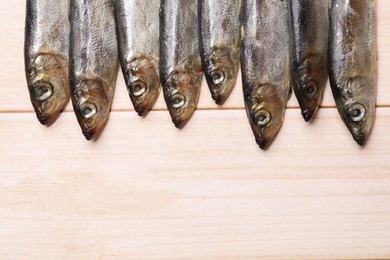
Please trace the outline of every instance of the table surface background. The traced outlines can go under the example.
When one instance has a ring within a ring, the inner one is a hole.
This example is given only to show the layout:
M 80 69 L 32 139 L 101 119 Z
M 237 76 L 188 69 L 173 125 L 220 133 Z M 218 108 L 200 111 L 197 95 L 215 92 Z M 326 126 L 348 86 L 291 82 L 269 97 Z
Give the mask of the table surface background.
M 295 97 L 290 100 L 282 129 L 271 147 L 266 152 L 258 150 L 244 112 L 241 85 L 237 85 L 225 105 L 219 107 L 211 100 L 207 87 L 203 84 L 199 107 L 187 126 L 181 131 L 174 128 L 161 95 L 154 109 L 146 118 L 139 118 L 133 110 L 120 74 L 109 122 L 98 140 L 87 142 L 82 135 L 70 105 L 51 127 L 40 126 L 32 110 L 24 77 L 23 48 L 25 0 L 0 1 L 0 77 L 2 93 L 0 97 L 0 254 L 2 259 L 151 259 L 215 258 L 228 259 L 264 257 L 268 259 L 335 258 L 390 258 L 390 90 L 387 86 L 390 79 L 390 1 L 378 1 L 379 39 L 379 77 L 377 118 L 370 138 L 364 148 L 355 144 L 339 117 L 329 88 L 327 88 L 323 105 L 313 123 L 305 123 L 301 117 Z

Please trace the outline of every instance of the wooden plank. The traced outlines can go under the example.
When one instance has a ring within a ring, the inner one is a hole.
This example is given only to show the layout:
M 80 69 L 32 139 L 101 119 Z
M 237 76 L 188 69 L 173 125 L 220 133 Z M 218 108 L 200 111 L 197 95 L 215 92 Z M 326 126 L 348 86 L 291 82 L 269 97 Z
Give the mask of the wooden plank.
M 171 125 L 167 111 L 152 112 L 147 120 L 140 119 L 132 112 L 113 112 L 104 132 L 96 142 L 88 142 L 84 140 L 72 113 L 64 113 L 52 127 L 39 126 L 32 113 L 0 114 L 0 256 L 5 259 L 235 259 L 243 258 L 294 259 L 390 258 L 390 159 L 390 138 L 387 132 L 390 122 L 390 109 L 379 107 L 377 120 L 371 137 L 365 148 L 357 147 L 340 121 L 336 109 L 324 109 L 319 112 L 322 119 L 306 125 L 295 110 L 288 109 L 285 123 L 277 139 L 266 153 L 256 147 L 243 110 L 198 111 L 183 132 L 177 130 Z
M 0 22 L 3 34 L 7 36 L 0 41 L 0 56 L 2 60 L 0 72 L 0 77 L 5 95 L 0 95 L 0 111 L 33 111 L 29 99 L 24 75 L 23 54 L 23 47 L 25 7 L 25 1 L 21 0 L 16 0 L 12 1 L 2 1 L 0 4 Z M 378 106 L 390 106 L 390 92 L 386 86 L 390 79 L 390 74 L 388 73 L 390 66 L 390 25 L 390 18 L 387 13 L 390 13 L 390 1 L 378 1 L 378 6 L 379 58 L 379 73 Z M 119 75 L 115 98 L 113 105 L 113 110 L 130 111 L 132 107 L 125 88 L 122 75 Z M 243 108 L 242 93 L 240 79 L 238 83 L 230 97 L 226 103 L 222 108 Z M 199 109 L 220 109 L 212 100 L 205 82 L 202 87 L 202 92 L 199 104 Z M 327 107 L 334 106 L 334 101 L 328 86 L 323 103 L 323 106 Z M 161 96 L 154 108 L 158 110 L 166 108 L 161 94 Z M 294 96 L 289 103 L 289 107 L 298 107 L 295 97 Z M 67 111 L 72 110 L 69 104 Z
M 151 114 L 148 119 L 139 118 L 134 112 L 113 112 L 105 129 L 97 141 L 86 142 L 72 113 L 64 113 L 54 125 L 48 128 L 39 124 L 32 113 L 20 114 L 0 114 L 1 171 L 12 172 L 25 166 L 23 172 L 33 168 L 39 160 L 40 156 L 48 156 L 56 162 L 45 159 L 43 167 L 48 167 L 52 171 L 60 171 L 57 167 L 58 159 L 65 164 L 73 164 L 72 172 L 80 167 L 80 163 L 85 163 L 85 171 L 90 167 L 99 171 L 99 164 L 105 165 L 104 159 L 123 161 L 124 165 L 131 162 L 133 166 L 138 165 L 146 171 L 159 170 L 159 168 L 150 168 L 154 162 L 161 166 L 161 172 L 170 170 L 197 174 L 201 172 L 208 174 L 216 170 L 225 170 L 236 176 L 238 172 L 251 174 L 259 168 L 263 174 L 277 177 L 278 169 L 283 169 L 279 174 L 293 174 L 297 176 L 315 177 L 309 169 L 314 169 L 320 174 L 339 172 L 356 167 L 352 175 L 358 178 L 360 173 L 368 174 L 368 169 L 374 169 L 376 174 L 386 174 L 390 171 L 386 167 L 390 162 L 386 159 L 389 155 L 390 138 L 386 131 L 390 121 L 390 111 L 386 108 L 378 108 L 378 116 L 371 135 L 365 147 L 360 147 L 355 143 L 334 109 L 323 109 L 320 115 L 325 120 L 318 120 L 310 124 L 303 122 L 295 109 L 287 110 L 285 122 L 280 132 L 268 151 L 261 151 L 255 142 L 244 111 L 240 110 L 224 111 L 197 111 L 193 118 L 183 130 L 178 130 L 171 124 L 168 112 L 160 111 Z M 29 161 L 21 165 L 16 165 L 23 157 Z M 204 164 L 192 165 L 201 159 Z M 77 163 L 72 163 L 75 158 L 79 158 Z M 205 156 L 206 151 L 213 156 Z M 144 165 L 147 160 L 149 165 Z M 63 153 L 67 153 L 64 159 Z

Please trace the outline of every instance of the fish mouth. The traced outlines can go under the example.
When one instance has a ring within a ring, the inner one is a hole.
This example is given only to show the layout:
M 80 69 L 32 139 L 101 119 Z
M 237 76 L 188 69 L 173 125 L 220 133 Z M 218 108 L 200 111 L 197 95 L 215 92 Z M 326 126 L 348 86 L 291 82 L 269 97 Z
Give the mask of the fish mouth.
M 237 53 L 234 53 L 232 49 L 228 48 L 215 48 L 210 54 L 206 55 L 205 65 L 206 71 L 205 76 L 213 99 L 218 105 L 222 105 L 227 99 L 236 83 L 238 68 L 239 59 Z
M 168 108 L 172 121 L 176 128 L 181 129 L 183 128 L 192 116 L 197 106 L 200 94 L 201 81 L 202 77 L 202 73 L 199 73 L 186 70 L 181 71 L 175 71 L 169 76 L 167 81 L 163 83 L 164 98 Z
M 264 150 L 269 146 L 272 141 L 273 137 L 268 132 L 267 126 L 271 123 L 272 119 L 273 119 L 270 111 L 269 111 L 263 107 L 263 108 L 259 110 L 252 114 L 252 119 L 253 121 L 252 128 L 255 134 L 255 139 L 260 148 Z
M 314 80 L 309 80 L 302 83 L 296 83 L 294 86 L 294 91 L 301 109 L 301 113 L 305 121 L 308 122 L 312 119 L 318 110 L 320 106 L 323 96 L 322 92 L 322 87 Z
M 364 144 L 368 138 L 368 134 L 366 132 L 364 128 L 364 123 L 363 123 L 356 126 L 351 125 L 353 124 L 347 125 L 347 126 L 354 140 L 360 145 L 364 145 Z
M 284 114 L 287 101 L 286 96 L 282 89 L 278 86 L 273 84 L 264 84 L 257 87 L 253 88 L 249 96 L 245 97 L 246 101 L 245 104 L 248 118 L 256 141 L 260 148 L 264 150 L 268 148 L 277 135 L 283 123 Z
M 129 96 L 133 104 L 135 110 L 139 116 L 144 117 L 148 114 L 148 112 L 152 109 L 158 98 L 160 90 L 160 86 L 159 77 L 156 68 L 149 59 L 145 58 L 139 58 L 130 62 L 130 66 L 125 76 L 127 84 L 127 88 Z
M 363 145 L 366 141 L 368 137 L 367 130 L 367 111 L 365 106 L 359 103 L 355 103 L 351 105 L 350 105 L 346 111 L 345 109 L 344 115 L 345 119 L 344 119 L 348 128 L 351 133 L 353 138 L 359 145 Z
M 344 123 L 347 127 L 351 134 L 354 140 L 360 145 L 364 145 L 367 140 L 373 124 L 374 120 L 374 112 L 367 110 L 368 106 L 367 105 L 363 105 L 359 103 L 354 103 L 351 105 L 344 105 L 344 103 L 339 101 L 340 102 L 336 102 L 338 110 Z
M 336 103 L 337 109 L 344 123 L 347 127 L 355 141 L 360 145 L 364 145 L 364 144 L 368 138 L 374 123 L 376 110 L 376 91 L 369 85 L 371 84 L 365 77 L 357 76 L 349 79 L 343 83 L 342 87 L 336 89 L 333 85 L 332 90 Z
M 83 134 L 87 140 L 91 140 L 95 134 L 101 130 L 105 124 L 108 119 L 109 111 L 105 108 L 100 105 L 98 107 L 97 103 L 90 100 L 88 100 L 78 106 L 77 109 L 78 120 Z
M 100 128 L 100 122 L 98 119 L 100 111 L 98 111 L 97 107 L 93 101 L 87 99 L 85 100 L 81 99 L 81 102 L 78 103 L 77 108 L 77 112 L 80 126 L 82 130 L 82 134 L 84 135 L 87 140 L 91 140 L 93 136 L 97 131 L 98 128 Z
M 269 141 L 262 138 L 262 136 L 257 136 L 255 139 L 260 149 L 265 150 L 269 147 L 270 143 Z
M 153 82 L 149 82 L 152 77 L 145 79 L 138 79 L 128 84 L 127 88 L 135 110 L 140 117 L 145 117 L 153 107 L 157 100 L 159 95 L 159 83 L 157 75 L 156 76 L 157 80 L 153 80 Z
M 34 59 L 32 59 L 26 71 L 26 76 L 30 95 L 30 99 L 36 113 L 37 117 L 41 124 L 46 125 L 50 122 L 54 122 L 65 107 L 69 100 L 70 96 L 70 91 L 68 77 L 68 63 L 66 58 L 58 54 L 48 53 L 38 53 Z
M 213 100 L 217 103 L 215 104 L 221 105 L 226 101 L 236 83 L 236 79 L 231 76 L 234 72 L 230 70 L 223 68 L 218 68 L 206 73 L 206 78 Z
M 96 132 L 95 130 L 91 130 L 87 129 L 89 130 L 82 130 L 82 134 L 85 136 L 86 140 L 90 141 L 91 140 L 93 136 Z
M 173 116 L 172 121 L 174 125 L 177 129 L 183 129 L 186 124 L 189 120 L 189 119 L 191 116 L 187 118 L 184 118 L 174 117 Z
M 57 113 L 52 114 L 37 110 L 36 112 L 36 116 L 38 120 L 42 125 L 49 126 L 53 124 L 57 119 L 60 115 L 60 113 L 64 110 L 61 110 Z
M 70 97 L 68 87 L 65 80 L 49 75 L 45 74 L 38 74 L 32 82 L 30 88 L 30 98 L 32 103 L 38 119 L 41 124 L 47 125 L 49 121 L 55 120 L 63 110 L 68 102 Z
M 306 108 L 302 108 L 301 111 L 302 116 L 306 122 L 309 122 L 312 118 L 315 113 L 316 113 L 317 109 L 313 110 L 310 110 Z
M 282 119 L 284 115 L 284 109 L 282 110 L 278 109 L 274 109 L 274 104 L 267 104 L 265 102 L 262 108 L 251 115 L 252 120 L 251 125 L 252 129 L 254 133 L 256 142 L 262 150 L 266 150 L 270 145 L 275 138 L 279 131 L 282 125 L 283 120 Z
M 176 128 L 181 129 L 183 128 L 192 116 L 195 111 L 197 104 L 196 96 L 195 98 L 188 94 L 186 95 L 185 93 L 181 92 L 176 92 L 176 93 L 170 96 L 168 100 L 169 106 L 169 110 L 172 120 L 172 121 Z
M 75 92 L 72 97 L 73 105 L 75 113 L 83 134 L 87 140 L 91 140 L 96 133 L 100 132 L 106 123 L 108 119 L 111 105 L 111 101 L 110 94 L 106 90 L 108 89 L 108 85 L 104 81 L 100 79 L 83 79 L 78 85 Z
M 46 123 L 47 123 L 49 119 L 52 115 L 48 115 L 43 113 L 37 112 L 36 111 L 36 115 L 38 120 L 42 125 L 46 125 Z
M 315 54 L 310 54 L 297 68 L 297 69 L 293 74 L 293 86 L 294 92 L 296 96 L 301 109 L 301 113 L 305 121 L 307 122 L 311 121 L 317 112 L 321 104 L 323 97 L 328 75 L 326 67 L 326 59 L 323 55 Z
M 367 136 L 363 135 L 353 135 L 355 134 L 352 135 L 354 140 L 360 145 L 364 145 L 367 139 Z

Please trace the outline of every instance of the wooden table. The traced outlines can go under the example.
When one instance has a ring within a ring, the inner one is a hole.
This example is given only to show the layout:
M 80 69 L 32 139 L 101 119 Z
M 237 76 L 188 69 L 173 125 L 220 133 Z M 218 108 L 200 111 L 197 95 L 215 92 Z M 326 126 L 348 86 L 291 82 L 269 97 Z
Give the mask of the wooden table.
M 255 142 L 244 112 L 241 85 L 237 85 L 226 104 L 220 108 L 212 102 L 207 87 L 203 85 L 199 108 L 183 131 L 174 128 L 161 96 L 153 111 L 145 118 L 139 118 L 132 108 L 121 75 L 119 75 L 115 98 L 109 122 L 97 141 L 87 142 L 83 137 L 70 105 L 52 127 L 40 126 L 32 110 L 24 77 L 23 54 L 23 38 L 25 1 L 13 0 L 0 2 L 0 62 L 1 93 L 0 98 L 0 259 L 177 259 L 200 258 L 210 259 L 267 258 L 293 259 L 332 258 L 390 258 L 390 87 L 390 1 L 378 1 L 379 21 L 379 80 L 377 117 L 373 131 L 365 147 L 358 147 L 339 118 L 329 87 L 323 105 L 313 123 L 305 123 L 301 117 L 295 97 L 290 99 L 282 130 L 268 151 L 260 151 Z

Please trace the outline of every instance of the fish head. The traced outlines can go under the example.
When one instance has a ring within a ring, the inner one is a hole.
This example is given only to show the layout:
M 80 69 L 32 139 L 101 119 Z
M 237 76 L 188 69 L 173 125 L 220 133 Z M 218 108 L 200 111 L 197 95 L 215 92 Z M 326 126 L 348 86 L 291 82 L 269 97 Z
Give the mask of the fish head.
M 164 96 L 172 121 L 177 128 L 182 128 L 190 118 L 194 112 L 197 106 L 199 98 L 200 92 L 201 77 L 202 73 L 196 73 L 185 71 L 176 71 L 171 74 L 164 90 Z
M 376 98 L 375 100 L 376 93 L 374 93 L 375 89 L 370 85 L 370 81 L 364 77 L 358 76 L 348 80 L 343 88 L 337 88 L 340 92 L 336 98 L 337 107 L 342 118 L 352 135 L 354 139 L 358 144 L 363 145 L 368 137 L 374 122 L 375 114 Z
M 261 149 L 266 149 L 273 140 L 281 128 L 283 121 L 285 108 L 287 100 L 286 99 L 286 95 L 277 85 L 271 84 L 264 84 L 257 87 L 253 88 L 247 99 L 246 105 L 248 118 L 257 143 Z
M 320 55 L 311 55 L 299 65 L 297 70 L 293 73 L 294 77 L 294 91 L 302 111 L 302 115 L 305 121 L 310 121 L 317 111 L 322 101 L 327 80 L 328 76 L 326 62 L 326 58 Z
M 215 48 L 211 53 L 205 55 L 205 75 L 212 97 L 216 103 L 220 105 L 224 103 L 231 92 L 236 82 L 237 74 L 238 70 L 239 62 L 238 52 L 234 52 L 232 49 L 226 48 Z
M 149 59 L 141 57 L 136 59 L 129 63 L 129 66 L 126 73 L 127 89 L 131 100 L 137 113 L 141 116 L 146 116 L 149 111 L 151 110 L 157 99 L 159 95 L 160 87 L 159 78 L 158 73 L 156 67 Z
M 46 124 L 48 120 L 53 118 L 63 110 L 69 99 L 70 95 L 68 79 L 68 62 L 63 58 L 58 55 L 46 54 L 39 54 L 31 64 L 27 71 L 27 78 L 31 101 L 36 112 L 37 118 L 42 124 Z
M 109 113 L 111 105 L 111 100 L 108 93 L 109 93 L 108 89 L 109 87 L 103 80 L 97 79 L 83 79 L 79 84 L 76 91 L 75 91 L 73 100 L 74 102 L 74 108 L 78 121 L 83 133 L 87 140 L 90 140 L 94 134 L 102 129 L 108 118 Z

